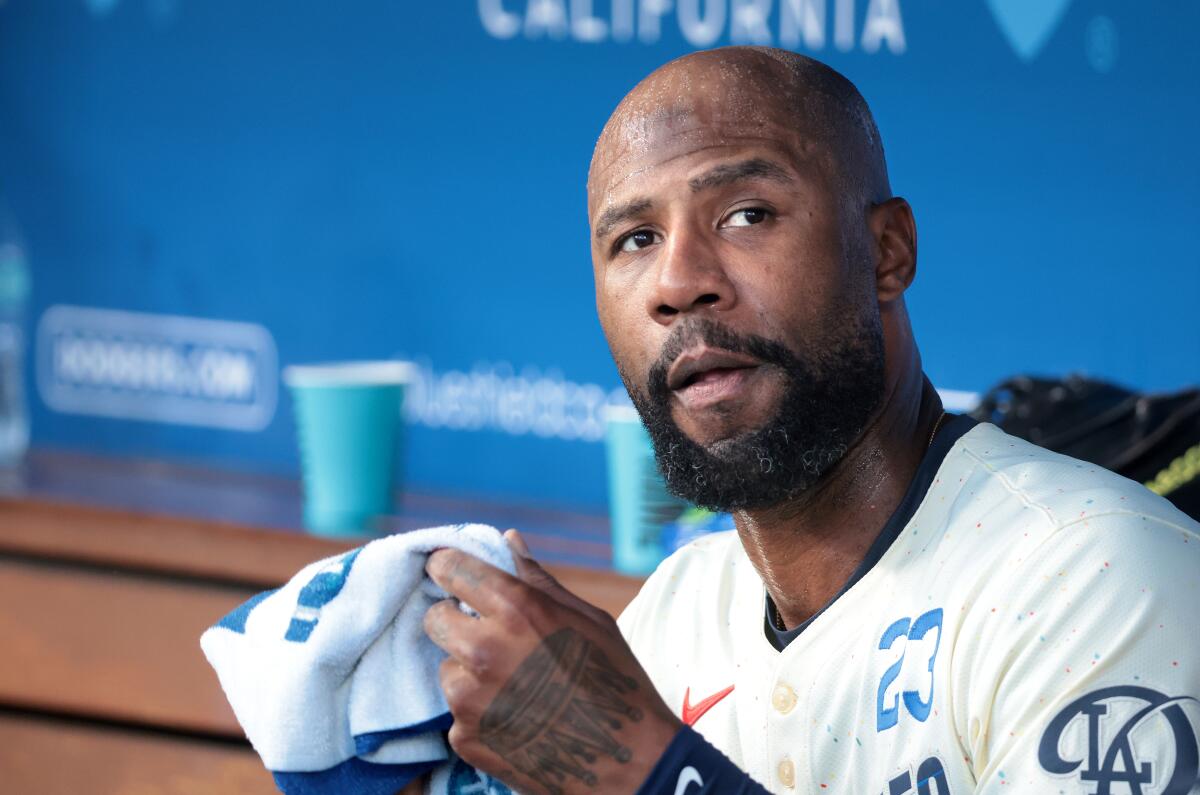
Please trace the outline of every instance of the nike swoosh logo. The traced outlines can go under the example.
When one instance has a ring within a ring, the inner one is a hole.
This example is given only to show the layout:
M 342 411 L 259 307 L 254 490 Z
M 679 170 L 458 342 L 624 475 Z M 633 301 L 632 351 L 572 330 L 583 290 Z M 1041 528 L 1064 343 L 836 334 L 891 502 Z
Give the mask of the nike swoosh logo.
M 703 788 L 703 781 L 697 770 L 691 766 L 686 766 L 680 773 L 675 790 L 675 795 L 684 795 L 689 785 L 694 783 Z
M 689 726 L 693 725 L 709 710 L 734 690 L 734 684 L 703 699 L 693 706 L 689 703 L 690 695 L 690 687 L 685 690 L 681 716 L 684 723 Z

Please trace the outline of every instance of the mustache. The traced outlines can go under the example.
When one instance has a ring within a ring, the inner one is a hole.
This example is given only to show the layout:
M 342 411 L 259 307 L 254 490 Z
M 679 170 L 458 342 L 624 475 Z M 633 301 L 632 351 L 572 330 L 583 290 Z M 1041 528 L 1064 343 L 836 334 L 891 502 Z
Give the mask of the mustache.
M 797 357 L 787 346 L 775 340 L 753 334 L 740 334 L 717 322 L 705 319 L 688 319 L 677 325 L 663 344 L 660 354 L 649 370 L 647 381 L 647 392 L 656 399 L 666 399 L 670 392 L 667 383 L 667 375 L 671 366 L 684 351 L 701 344 L 735 353 L 749 355 L 765 363 L 787 369 L 795 365 Z

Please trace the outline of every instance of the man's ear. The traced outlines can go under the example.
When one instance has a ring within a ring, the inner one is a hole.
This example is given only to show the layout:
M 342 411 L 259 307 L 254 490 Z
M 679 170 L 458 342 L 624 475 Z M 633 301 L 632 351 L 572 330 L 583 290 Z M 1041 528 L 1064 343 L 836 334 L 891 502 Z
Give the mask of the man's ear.
M 876 250 L 876 291 L 880 304 L 899 299 L 915 278 L 917 254 L 917 232 L 911 208 L 905 199 L 896 197 L 873 206 L 869 211 L 868 224 Z

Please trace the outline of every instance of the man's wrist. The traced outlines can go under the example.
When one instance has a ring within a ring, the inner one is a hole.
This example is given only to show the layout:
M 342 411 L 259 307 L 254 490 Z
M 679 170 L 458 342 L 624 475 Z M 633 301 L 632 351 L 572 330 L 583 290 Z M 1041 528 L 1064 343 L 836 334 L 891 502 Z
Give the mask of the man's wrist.
M 681 726 L 647 777 L 636 791 L 636 795 L 657 795 L 661 793 L 686 793 L 690 795 L 703 795 L 720 793 L 724 795 L 765 795 L 766 790 L 690 727 Z
M 666 753 L 684 726 L 678 717 L 665 712 L 665 707 L 663 712 L 653 711 L 642 721 L 632 726 L 636 729 L 620 739 L 629 748 L 631 755 L 627 763 L 618 766 L 620 771 L 610 769 L 604 780 L 609 783 L 604 791 L 632 793 L 641 792 L 640 788 Z

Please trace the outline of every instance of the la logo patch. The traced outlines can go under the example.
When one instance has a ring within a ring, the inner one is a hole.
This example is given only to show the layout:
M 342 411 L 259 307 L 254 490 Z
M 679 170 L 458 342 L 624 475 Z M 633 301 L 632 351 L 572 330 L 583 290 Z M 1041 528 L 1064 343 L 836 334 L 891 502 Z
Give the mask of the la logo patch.
M 1200 701 L 1190 696 L 1171 697 L 1152 689 L 1135 686 L 1114 686 L 1094 691 L 1068 704 L 1049 722 L 1039 744 L 1038 759 L 1043 769 L 1055 776 L 1069 776 L 1096 788 L 1086 790 L 1094 795 L 1190 795 L 1197 783 L 1200 772 L 1200 746 L 1188 709 L 1195 713 Z

